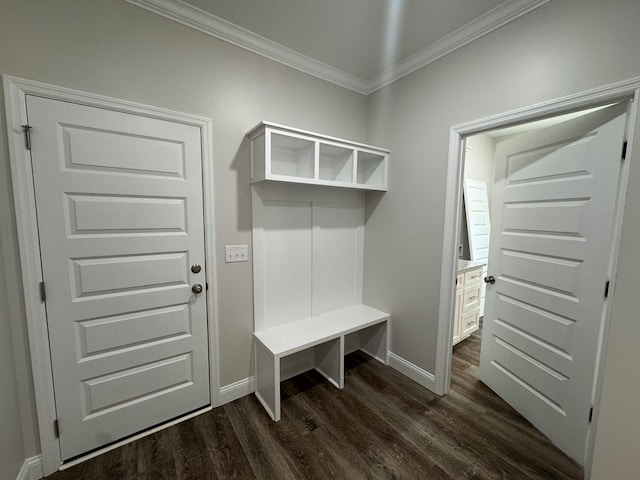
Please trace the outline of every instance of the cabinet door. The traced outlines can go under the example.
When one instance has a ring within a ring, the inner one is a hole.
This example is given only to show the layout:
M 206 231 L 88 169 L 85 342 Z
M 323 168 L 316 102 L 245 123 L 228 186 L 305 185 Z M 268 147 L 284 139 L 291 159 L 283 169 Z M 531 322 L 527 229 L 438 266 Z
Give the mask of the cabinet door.
M 456 290 L 456 294 L 454 314 L 453 336 L 453 340 L 452 344 L 454 345 L 460 341 L 461 337 L 460 335 L 461 325 L 462 304 L 463 298 L 463 289 L 460 288 Z
M 460 329 L 460 337 L 461 339 L 465 338 L 478 329 L 479 321 L 479 310 L 477 309 L 461 316 Z
M 463 305 L 462 303 L 463 315 L 471 311 L 471 310 L 478 309 L 480 305 L 481 289 L 481 285 L 477 283 L 477 285 L 464 288 L 463 293 Z

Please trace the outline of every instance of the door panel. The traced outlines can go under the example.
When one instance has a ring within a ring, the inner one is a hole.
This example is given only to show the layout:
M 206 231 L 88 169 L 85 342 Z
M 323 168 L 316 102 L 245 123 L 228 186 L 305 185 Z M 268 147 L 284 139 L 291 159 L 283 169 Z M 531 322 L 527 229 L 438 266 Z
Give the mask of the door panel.
M 604 286 L 610 273 L 611 247 L 627 104 L 619 104 L 551 127 L 524 134 L 498 144 L 496 152 L 496 177 L 493 200 L 489 274 L 496 278 L 496 284 L 488 286 L 481 355 L 480 378 L 576 461 L 583 463 L 593 395 L 594 377 L 604 311 Z
M 484 181 L 468 178 L 464 178 L 464 185 L 465 209 L 467 220 L 468 237 L 469 243 L 471 260 L 485 262 L 482 272 L 483 279 L 487 274 L 489 251 L 490 232 L 491 230 L 487 186 Z M 484 315 L 485 302 L 486 296 L 486 287 L 482 283 L 480 294 L 480 316 Z
M 204 236 L 200 129 L 188 125 L 31 96 L 27 96 L 27 112 L 32 131 L 32 157 L 43 272 L 47 293 L 46 306 L 62 458 L 66 460 L 210 404 L 206 295 L 193 295 L 190 285 L 205 282 Z M 203 267 L 199 273 L 191 273 L 190 266 L 196 263 Z

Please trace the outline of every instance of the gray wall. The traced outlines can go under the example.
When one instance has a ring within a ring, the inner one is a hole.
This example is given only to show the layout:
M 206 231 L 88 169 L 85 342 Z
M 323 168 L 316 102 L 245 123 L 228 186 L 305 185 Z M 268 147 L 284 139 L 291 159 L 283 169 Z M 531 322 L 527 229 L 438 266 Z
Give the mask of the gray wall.
M 636 27 L 640 14 L 640 3 L 636 0 L 556 0 L 370 96 L 368 142 L 388 146 L 393 153 L 390 169 L 389 192 L 381 199 L 370 199 L 365 247 L 365 301 L 392 312 L 392 351 L 429 372 L 434 372 L 439 294 L 449 130 L 451 126 L 634 77 L 640 76 L 640 30 Z M 635 458 L 640 450 L 640 418 L 633 404 L 640 397 L 640 383 L 634 368 L 639 364 L 640 323 L 637 318 L 637 282 L 632 273 L 640 267 L 636 241 L 640 233 L 640 165 L 640 138 L 637 138 L 631 172 L 618 278 L 605 372 L 604 391 L 594 463 L 594 478 L 625 479 L 636 475 Z M 392 245 L 399 245 L 416 255 L 398 255 Z
M 389 193 L 369 195 L 366 233 L 365 292 L 368 301 L 393 313 L 392 351 L 430 372 L 434 366 L 449 126 L 640 75 L 640 31 L 636 27 L 640 6 L 637 0 L 598 1 L 556 0 L 539 10 L 422 69 L 367 98 L 307 76 L 117 0 L 0 0 L 0 72 L 210 117 L 213 121 L 216 221 L 222 385 L 251 376 L 252 289 L 250 264 L 223 264 L 224 244 L 250 244 L 250 199 L 248 181 L 248 146 L 242 135 L 262 118 L 392 148 Z M 606 363 L 603 398 L 594 463 L 594 478 L 630 478 L 639 444 L 640 419 L 635 407 L 640 390 L 634 368 L 639 362 L 640 323 L 636 319 L 635 271 L 640 265 L 635 238 L 639 238 L 640 166 L 632 165 L 618 281 Z M 0 114 L 0 235 L 7 284 L 0 296 L 0 449 L 0 473 L 13 480 L 22 459 L 39 452 L 22 302 L 4 117 Z M 414 255 L 394 255 L 393 245 L 397 243 Z M 15 370 L 11 368 L 10 351 L 14 350 Z M 640 153 L 640 138 L 634 149 Z
M 25 458 L 25 452 L 20 417 L 19 402 L 14 357 L 11 338 L 12 338 L 6 291 L 5 279 L 3 274 L 2 261 L 0 256 L 0 400 L 0 480 L 14 480 Z
M 359 141 L 366 140 L 366 101 L 365 97 L 283 66 L 118 0 L 40 0 L 20 1 L 0 0 L 0 73 L 7 74 L 209 117 L 213 119 L 213 141 L 219 312 L 221 385 L 227 385 L 252 375 L 251 333 L 253 329 L 252 283 L 251 263 L 224 264 L 224 244 L 251 244 L 251 202 L 249 180 L 249 146 L 243 135 L 262 119 Z M 17 244 L 10 178 L 5 116 L 0 114 L 0 232 L 9 282 L 10 305 L 16 313 L 11 319 L 14 335 L 8 335 L 10 319 L 4 312 L 9 307 L 3 291 L 0 297 L 0 370 L 2 389 L 0 396 L 0 426 L 22 418 L 11 392 L 25 391 L 26 410 L 23 421 L 25 433 L 24 456 L 18 452 L 13 458 L 24 458 L 39 453 L 29 366 L 19 272 Z M 22 449 L 23 441 L 14 428 L 0 428 L 0 446 L 14 445 Z M 17 380 L 12 380 L 11 362 L 3 362 L 12 350 L 11 337 L 16 338 Z M 0 477 L 14 478 L 13 461 L 0 463 Z M 14 451 L 1 449 L 0 460 Z M 0 99 L 0 111 L 4 113 L 4 105 Z

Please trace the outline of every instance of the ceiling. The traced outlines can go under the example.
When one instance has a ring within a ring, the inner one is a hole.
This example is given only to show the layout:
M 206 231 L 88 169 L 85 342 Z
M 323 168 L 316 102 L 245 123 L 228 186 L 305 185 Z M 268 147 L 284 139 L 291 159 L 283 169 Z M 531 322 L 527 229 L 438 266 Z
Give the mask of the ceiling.
M 551 0 L 192 0 L 125 0 L 134 4 L 282 63 L 365 94 L 370 93 L 484 35 L 546 3 Z

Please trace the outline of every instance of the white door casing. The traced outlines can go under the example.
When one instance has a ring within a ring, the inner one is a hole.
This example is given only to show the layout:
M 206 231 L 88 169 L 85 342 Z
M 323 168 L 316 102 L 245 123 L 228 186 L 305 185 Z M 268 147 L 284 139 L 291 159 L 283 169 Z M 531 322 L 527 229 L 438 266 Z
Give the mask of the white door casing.
M 484 181 L 469 178 L 465 178 L 463 187 L 467 225 L 470 255 L 471 260 L 484 262 L 482 279 L 486 276 L 488 266 L 490 231 L 490 217 L 487 186 Z M 483 284 L 481 288 L 480 316 L 484 316 L 486 285 Z
M 200 129 L 188 125 L 27 95 L 27 113 L 32 132 L 32 162 L 43 274 L 47 293 L 46 306 L 62 460 L 70 458 L 210 404 L 208 343 L 206 295 L 196 296 L 191 291 L 191 283 L 206 284 Z M 197 275 L 188 268 L 196 262 L 203 268 Z
M 613 251 L 614 223 L 627 106 L 626 102 L 566 122 L 503 142 L 496 150 L 496 177 L 493 200 L 489 274 L 496 278 L 496 283 L 488 287 L 481 355 L 480 378 L 576 461 L 584 463 L 591 408 L 593 404 L 595 375 L 602 323 L 605 315 L 605 283 L 610 277 Z

